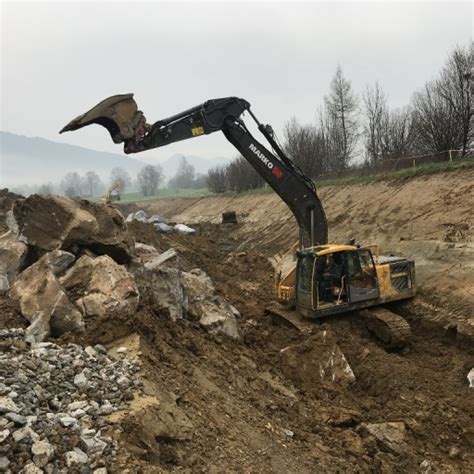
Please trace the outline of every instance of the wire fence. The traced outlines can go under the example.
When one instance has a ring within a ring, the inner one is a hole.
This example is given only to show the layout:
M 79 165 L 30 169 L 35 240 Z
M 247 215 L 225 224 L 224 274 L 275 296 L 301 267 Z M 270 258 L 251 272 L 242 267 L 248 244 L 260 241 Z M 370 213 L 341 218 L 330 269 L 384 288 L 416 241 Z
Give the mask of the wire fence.
M 353 177 L 360 177 L 381 174 L 386 174 L 409 168 L 416 168 L 430 164 L 446 162 L 452 162 L 474 158 L 474 149 L 468 149 L 464 155 L 462 150 L 450 150 L 429 154 L 418 155 L 409 157 L 401 157 L 393 159 L 384 159 L 374 164 L 369 164 L 365 163 L 359 166 L 352 167 L 346 170 L 324 174 L 318 177 L 318 180 L 324 180 Z

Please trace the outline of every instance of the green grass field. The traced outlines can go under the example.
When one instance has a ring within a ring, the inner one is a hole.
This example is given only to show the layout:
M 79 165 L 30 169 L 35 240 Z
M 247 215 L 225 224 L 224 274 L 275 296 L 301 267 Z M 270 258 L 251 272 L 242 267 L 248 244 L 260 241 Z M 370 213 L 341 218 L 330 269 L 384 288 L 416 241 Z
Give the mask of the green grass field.
M 420 176 L 465 169 L 474 168 L 474 159 L 457 160 L 452 162 L 433 163 L 419 166 L 415 168 L 408 168 L 385 174 L 362 176 L 356 176 L 336 179 L 320 180 L 315 181 L 317 188 L 329 186 L 334 186 L 351 185 L 403 179 L 408 179 Z M 218 195 L 211 192 L 206 188 L 194 189 L 171 189 L 165 188 L 159 190 L 158 194 L 151 196 L 145 196 L 139 192 L 123 193 L 120 203 L 132 203 L 142 201 L 151 201 L 159 199 L 180 198 L 197 198 L 214 196 Z M 227 192 L 220 195 L 226 196 L 235 196 L 267 194 L 274 192 L 268 185 L 264 187 L 255 189 L 239 193 L 233 192 Z M 97 202 L 101 199 L 99 195 L 90 200 Z

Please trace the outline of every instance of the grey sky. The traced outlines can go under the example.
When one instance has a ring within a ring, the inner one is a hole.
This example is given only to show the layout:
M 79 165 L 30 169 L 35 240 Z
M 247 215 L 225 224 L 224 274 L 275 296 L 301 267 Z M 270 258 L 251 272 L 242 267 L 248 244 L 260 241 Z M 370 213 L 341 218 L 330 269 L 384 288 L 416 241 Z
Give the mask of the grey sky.
M 237 95 L 250 101 L 257 116 L 265 123 L 271 123 L 280 135 L 285 121 L 293 115 L 303 121 L 313 121 L 339 62 L 357 92 L 361 92 L 367 82 L 380 81 L 394 107 L 406 104 L 414 91 L 436 75 L 454 44 L 468 44 L 472 34 L 472 2 L 320 3 L 140 3 L 136 2 L 38 3 L 2 2 L 1 36 L 2 63 L 1 68 L 1 129 L 30 136 L 37 136 L 106 151 L 121 152 L 121 147 L 113 145 L 105 130 L 96 126 L 60 136 L 57 132 L 65 123 L 109 95 L 131 91 L 150 122 L 178 112 L 212 98 Z M 206 157 L 232 157 L 237 153 L 220 133 L 141 154 L 141 158 L 164 159 L 175 153 L 195 154 Z

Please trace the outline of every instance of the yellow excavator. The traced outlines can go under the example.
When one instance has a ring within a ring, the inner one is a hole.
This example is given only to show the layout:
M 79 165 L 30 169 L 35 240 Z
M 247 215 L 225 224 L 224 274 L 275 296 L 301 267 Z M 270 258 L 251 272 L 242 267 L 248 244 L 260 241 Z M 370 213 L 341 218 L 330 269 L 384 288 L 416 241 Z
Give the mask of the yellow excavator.
M 135 153 L 170 144 L 179 141 L 221 131 L 289 207 L 296 219 L 300 232 L 299 244 L 280 262 L 276 278 L 276 299 L 280 305 L 268 309 L 269 312 L 283 318 L 299 329 L 303 329 L 307 319 L 324 317 L 357 310 L 365 316 L 369 328 L 390 348 L 398 348 L 405 345 L 410 336 L 410 327 L 404 318 L 380 306 L 386 303 L 413 297 L 416 290 L 414 261 L 402 257 L 380 256 L 377 245 L 361 246 L 354 241 L 343 244 L 328 243 L 328 229 L 324 210 L 316 192 L 315 185 L 285 153 L 276 140 L 271 126 L 260 123 L 246 100 L 236 97 L 209 100 L 202 104 L 156 122 L 150 126 L 137 106 L 132 94 L 123 94 L 107 98 L 88 111 L 69 122 L 60 132 L 73 131 L 94 123 L 106 128 L 115 143 L 124 143 L 124 153 Z M 273 152 L 253 137 L 242 118 L 243 112 L 248 112 L 269 144 Z
M 121 188 L 121 184 L 120 180 L 115 180 L 109 188 L 106 194 L 102 199 L 101 197 L 101 202 L 109 204 L 110 203 L 115 201 L 119 201 L 121 200 L 121 196 L 120 192 Z

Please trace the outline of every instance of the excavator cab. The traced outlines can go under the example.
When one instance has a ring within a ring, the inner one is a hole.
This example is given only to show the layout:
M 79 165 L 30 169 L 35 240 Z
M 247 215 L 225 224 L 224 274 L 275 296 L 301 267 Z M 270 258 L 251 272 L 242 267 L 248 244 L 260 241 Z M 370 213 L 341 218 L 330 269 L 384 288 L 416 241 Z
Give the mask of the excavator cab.
M 380 295 L 374 260 L 370 249 L 350 246 L 328 245 L 299 251 L 297 254 L 295 304 L 301 312 L 312 317 L 321 317 L 331 314 L 347 311 L 349 306 L 358 305 L 366 305 L 372 300 L 377 300 Z

